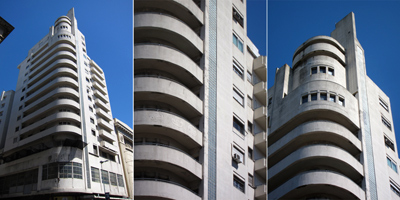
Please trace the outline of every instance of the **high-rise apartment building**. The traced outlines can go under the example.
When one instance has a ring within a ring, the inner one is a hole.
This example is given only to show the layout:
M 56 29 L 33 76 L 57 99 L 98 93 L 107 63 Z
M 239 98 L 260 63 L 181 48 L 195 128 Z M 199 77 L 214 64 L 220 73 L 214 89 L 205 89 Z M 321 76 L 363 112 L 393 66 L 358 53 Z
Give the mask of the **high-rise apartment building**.
M 357 39 L 354 13 L 350 14 L 336 24 L 336 29 L 328 36 L 316 36 L 309 39 L 299 46 L 294 53 L 292 67 L 285 65 L 278 69 L 275 76 L 275 85 L 268 90 L 269 101 L 268 146 L 268 199 L 400 199 L 400 180 L 398 169 L 399 162 L 389 97 L 366 75 L 366 67 L 364 50 Z
M 85 37 L 78 29 L 73 8 L 66 15 L 59 17 L 51 27 L 48 34 L 29 50 L 28 54 L 24 61 L 18 66 L 19 74 L 10 114 L 7 133 L 2 132 L 2 141 L 6 133 L 4 149 L 1 155 L 0 174 L 0 198 L 41 199 L 90 199 L 104 197 L 106 192 L 112 197 L 123 197 L 127 196 L 123 170 L 116 136 L 114 130 L 113 121 L 104 73 L 100 67 L 87 55 Z M 12 95 L 2 95 L 2 101 L 4 96 L 11 99 Z
M 4 41 L 7 36 L 14 30 L 14 27 L 5 20 L 0 16 L 0 44 Z
M 217 1 L 213 0 L 179 0 L 175 1 L 135 0 L 134 5 L 134 177 L 134 189 L 135 199 L 161 198 L 176 199 L 266 199 L 266 172 L 267 168 L 266 155 L 267 87 L 266 80 L 267 74 L 266 57 L 260 56 L 257 49 L 247 36 L 246 1 L 238 0 Z

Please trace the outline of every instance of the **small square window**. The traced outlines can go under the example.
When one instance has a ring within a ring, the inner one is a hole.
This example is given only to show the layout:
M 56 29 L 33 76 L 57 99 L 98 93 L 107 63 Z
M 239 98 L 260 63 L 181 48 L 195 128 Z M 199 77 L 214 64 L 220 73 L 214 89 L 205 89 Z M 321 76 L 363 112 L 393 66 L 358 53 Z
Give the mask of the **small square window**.
M 92 113 L 93 112 L 93 108 L 90 106 L 89 105 L 89 109 Z
M 247 129 L 249 133 L 253 133 L 253 125 L 249 120 L 248 123 L 248 129 Z
M 318 72 L 317 67 L 312 67 L 311 70 L 311 74 L 317 74 Z
M 320 93 L 320 100 L 327 100 L 327 93 Z
M 18 131 L 19 131 L 19 126 L 15 128 L 16 133 Z
M 22 104 L 19 108 L 20 111 L 23 107 Z
M 89 95 L 88 97 L 88 100 L 91 101 L 92 101 L 92 99 Z
M 93 153 L 96 155 L 98 155 L 98 151 L 97 146 L 93 145 Z
M 21 118 L 21 116 L 18 116 L 17 119 L 18 122 Z
M 326 73 L 326 67 L 324 67 L 320 66 L 320 73 Z
M 311 101 L 316 101 L 317 99 L 317 93 L 312 93 L 311 96 Z
M 345 106 L 345 102 L 344 98 L 340 97 L 339 96 L 338 102 L 340 105 Z
M 92 129 L 91 132 L 93 136 L 96 136 L 96 131 Z
M 249 146 L 248 148 L 248 155 L 250 159 L 253 159 L 253 151 Z
M 23 88 L 22 91 L 23 93 L 25 90 L 25 88 Z
M 330 94 L 329 97 L 329 101 L 334 102 L 336 102 L 336 95 L 332 94 Z
M 2 105 L 1 103 L 1 108 L 4 108 L 5 107 L 5 103 L 3 103 Z
M 334 76 L 334 69 L 332 68 L 328 68 L 328 74 Z
M 302 103 L 304 103 L 308 102 L 308 95 L 304 95 L 303 97 L 302 95 Z
M 90 118 L 90 121 L 93 125 L 94 123 L 94 119 L 92 118 Z

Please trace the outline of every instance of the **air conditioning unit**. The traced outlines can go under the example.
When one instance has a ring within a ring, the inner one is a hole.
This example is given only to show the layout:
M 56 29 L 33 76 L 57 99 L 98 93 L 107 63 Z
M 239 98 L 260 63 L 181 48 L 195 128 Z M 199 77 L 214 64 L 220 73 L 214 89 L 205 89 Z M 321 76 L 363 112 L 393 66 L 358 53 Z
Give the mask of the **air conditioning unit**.
M 241 160 L 241 156 L 239 154 L 235 153 L 233 156 L 233 158 L 237 163 L 241 163 L 242 161 Z

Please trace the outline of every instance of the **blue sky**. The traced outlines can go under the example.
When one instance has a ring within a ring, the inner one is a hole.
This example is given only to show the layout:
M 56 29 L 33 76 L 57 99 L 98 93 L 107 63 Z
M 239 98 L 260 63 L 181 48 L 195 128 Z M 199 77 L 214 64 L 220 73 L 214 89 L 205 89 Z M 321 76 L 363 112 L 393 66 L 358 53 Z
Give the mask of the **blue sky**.
M 97 0 L 87 0 L 83 1 L 73 0 L 61 1 L 39 0 L 22 0 L 14 1 L 8 0 L 1 3 L 0 10 L 0 15 L 8 22 L 15 27 L 14 31 L 0 44 L 0 90 L 15 90 L 18 76 L 18 71 L 17 67 L 24 59 L 28 54 L 29 49 L 33 46 L 49 32 L 49 28 L 54 25 L 55 20 L 62 15 L 66 15 L 69 10 L 74 7 L 79 29 L 86 37 L 87 53 L 103 70 L 106 78 L 113 117 L 118 118 L 125 123 L 132 127 L 132 59 L 133 55 L 132 46 L 132 1 L 127 0 L 121 1 Z
M 399 62 L 400 50 L 400 11 L 400 0 L 372 1 L 364 1 L 356 0 L 340 1 L 314 0 L 304 1 L 270 0 L 268 4 L 268 80 L 269 87 L 273 86 L 274 80 L 275 69 L 281 67 L 286 63 L 292 66 L 292 56 L 297 47 L 311 37 L 319 35 L 329 35 L 335 28 L 335 23 L 339 21 L 351 12 L 355 13 L 357 37 L 365 52 L 367 75 L 388 95 L 391 100 L 391 105 L 394 128 L 400 125 L 400 80 L 399 76 L 400 72 Z M 400 142 L 399 132 L 396 138 L 397 142 Z

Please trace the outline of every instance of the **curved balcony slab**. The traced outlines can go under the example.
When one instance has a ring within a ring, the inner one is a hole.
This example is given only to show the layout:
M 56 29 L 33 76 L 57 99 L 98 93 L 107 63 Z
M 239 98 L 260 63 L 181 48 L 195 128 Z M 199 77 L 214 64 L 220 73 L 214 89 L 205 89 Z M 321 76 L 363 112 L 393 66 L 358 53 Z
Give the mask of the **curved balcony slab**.
M 44 95 L 48 92 L 53 88 L 54 88 L 62 86 L 66 86 L 66 85 L 70 86 L 74 88 L 78 88 L 78 83 L 75 79 L 68 77 L 59 77 L 50 81 L 45 85 L 31 94 L 25 98 L 26 100 L 25 102 L 27 103 L 31 103 L 33 99 L 39 98 Z
M 189 27 L 181 21 L 168 15 L 164 15 L 160 13 L 137 13 L 134 17 L 135 36 L 135 40 L 138 42 L 145 38 L 156 38 L 162 41 L 166 41 L 173 45 L 181 51 L 188 55 L 191 59 L 196 59 L 202 55 L 203 51 L 203 42 L 197 34 Z
M 37 90 L 47 84 L 48 81 L 51 80 L 55 79 L 57 77 L 69 77 L 73 78 L 78 79 L 78 73 L 71 69 L 66 67 L 62 67 L 62 68 L 55 69 L 55 70 L 48 74 L 44 77 L 41 77 L 39 81 L 34 83 L 34 84 L 27 87 L 29 88 L 27 91 L 28 94 L 33 93 L 30 91 L 34 91 Z
M 296 55 L 296 56 L 293 60 L 293 68 L 296 68 L 300 63 L 302 61 L 312 56 L 320 55 L 324 55 L 329 56 L 335 59 L 341 63 L 343 67 L 344 66 L 346 61 L 344 53 L 343 53 L 335 46 L 331 44 L 321 41 L 321 43 L 315 43 L 311 44 L 304 49 Z
M 276 164 L 269 168 L 268 173 L 268 178 L 269 188 L 272 190 L 284 182 L 292 177 L 297 173 L 308 170 L 313 169 L 320 167 L 324 167 L 332 169 L 341 173 L 356 182 L 362 180 L 363 174 L 363 166 L 359 161 L 344 150 L 335 146 L 328 145 L 324 144 L 314 144 L 308 146 L 302 147 L 286 157 Z
M 157 44 L 143 43 L 144 44 L 135 45 L 134 48 L 135 70 L 143 68 L 149 68 L 149 66 L 158 70 L 165 71 L 169 73 L 182 80 L 183 83 L 189 87 L 193 87 L 196 82 L 198 86 L 203 83 L 203 70 L 195 63 L 191 59 L 181 52 L 167 46 Z
M 268 199 L 274 200 L 277 199 L 297 199 L 301 198 L 305 196 L 310 196 L 314 194 L 326 194 L 334 196 L 340 199 L 365 199 L 365 192 L 356 184 L 352 181 L 346 177 L 340 174 L 334 172 L 328 171 L 308 171 L 303 173 L 299 174 L 292 178 L 276 189 L 272 191 L 268 194 Z
M 312 121 L 306 122 L 298 126 L 283 137 L 277 141 L 272 144 L 268 149 L 269 159 L 269 164 L 273 165 L 281 159 L 285 157 L 294 151 L 307 144 L 315 142 L 327 142 L 332 143 L 344 149 L 354 156 L 361 152 L 361 141 L 351 132 L 343 126 L 335 122 L 318 120 L 319 121 Z
M 289 132 L 304 122 L 315 120 L 326 120 L 335 122 L 347 128 L 350 132 L 355 133 L 359 130 L 360 126 L 358 107 L 358 100 L 344 87 L 334 82 L 319 80 L 317 81 L 312 81 L 304 84 L 298 87 L 290 93 L 283 99 L 282 103 L 277 106 L 273 107 L 273 113 L 279 113 L 279 115 L 274 115 L 271 119 L 270 123 L 271 127 L 268 137 L 268 143 L 272 144 Z M 325 100 L 319 100 L 302 103 L 301 100 L 303 95 L 311 92 L 309 91 L 323 91 L 330 93 L 334 93 L 335 95 L 342 96 L 345 101 L 344 107 L 338 103 Z
M 68 59 L 74 62 L 76 62 L 76 57 L 74 53 L 71 53 L 71 51 L 73 52 L 76 50 L 68 45 L 70 47 L 67 47 L 59 49 L 54 50 L 48 53 L 50 55 L 46 55 L 43 57 L 36 63 L 31 67 L 31 75 L 33 76 L 41 71 L 43 67 L 46 67 L 50 65 L 59 59 Z
M 24 113 L 28 112 L 31 113 L 31 110 L 34 109 L 39 109 L 41 108 L 36 108 L 37 105 L 52 97 L 56 95 L 61 95 L 63 94 L 76 97 L 77 98 L 79 98 L 79 93 L 75 90 L 71 88 L 65 87 L 58 87 L 60 88 L 56 88 L 52 91 L 41 97 L 34 102 L 30 104 L 24 108 Z M 77 103 L 78 105 L 78 107 L 75 108 L 80 108 L 78 103 L 72 100 L 67 99 L 73 104 L 70 105 L 75 106 Z M 30 113 L 29 115 L 31 115 Z
M 198 178 L 198 179 L 202 179 L 202 165 L 188 155 L 182 152 L 172 148 L 162 146 L 152 145 L 134 145 L 134 156 L 135 162 L 147 161 L 149 165 L 154 167 L 159 166 L 171 171 L 178 170 L 181 172 L 177 173 L 186 178 L 190 178 L 190 176 L 194 176 Z M 166 164 L 160 164 L 164 162 Z M 177 167 L 182 169 L 176 169 Z
M 69 59 L 62 58 L 57 60 L 48 66 L 44 69 L 35 74 L 30 73 L 29 76 L 28 87 L 31 87 L 32 83 L 41 80 L 44 74 L 48 73 L 51 69 L 52 70 L 59 68 L 67 68 L 75 70 L 74 72 L 77 74 L 75 71 L 77 71 L 77 68 L 76 63 Z
M 11 147 L 14 148 L 17 146 L 21 146 L 37 140 L 43 140 L 44 137 L 52 135 L 63 134 L 71 134 L 79 136 L 81 136 L 81 130 L 80 128 L 73 125 L 56 125 L 54 126 L 49 128 L 41 132 L 35 134 L 22 140 L 20 140 L 15 146 Z
M 147 180 L 135 180 L 134 183 L 135 186 L 134 189 L 135 198 L 150 198 L 180 199 L 201 200 L 201 198 L 197 195 L 185 188 L 176 184 L 166 182 Z
M 194 117 L 202 115 L 203 109 L 203 102 L 191 91 L 187 88 L 180 84 L 174 81 L 162 78 L 150 77 L 135 77 L 134 84 L 135 100 L 152 100 L 156 99 L 163 102 L 168 104 L 179 110 L 186 117 L 190 119 Z
M 33 124 L 28 126 L 21 130 L 20 134 L 24 134 L 37 128 L 43 125 L 57 121 L 65 120 L 74 121 L 80 123 L 81 118 L 80 117 L 78 114 L 71 112 L 59 112 L 50 115 L 44 118 L 40 119 L 39 119 L 34 123 Z
M 199 147 L 203 146 L 203 134 L 197 128 L 187 121 L 180 117 L 170 113 L 155 111 L 145 110 L 140 111 L 134 111 L 134 128 L 136 133 L 145 132 L 151 132 L 160 134 L 165 135 L 174 139 L 183 145 L 190 149 L 194 147 Z

